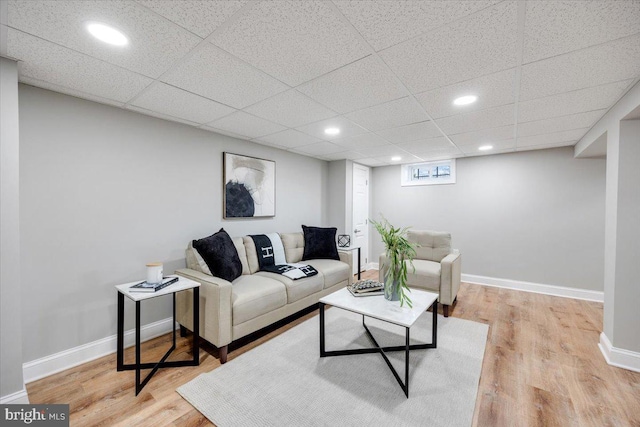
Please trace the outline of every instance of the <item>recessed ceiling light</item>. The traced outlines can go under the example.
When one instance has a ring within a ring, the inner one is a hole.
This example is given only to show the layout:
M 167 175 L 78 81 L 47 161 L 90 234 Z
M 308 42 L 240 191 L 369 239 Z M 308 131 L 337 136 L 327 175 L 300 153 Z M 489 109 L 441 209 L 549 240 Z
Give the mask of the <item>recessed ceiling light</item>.
M 340 129 L 339 128 L 331 127 L 332 128 L 327 128 L 324 130 L 325 134 L 330 135 L 337 135 L 340 133 Z
M 466 105 L 473 103 L 477 101 L 478 97 L 474 95 L 466 95 L 468 96 L 463 96 L 455 99 L 453 102 L 454 104 L 459 106 Z
M 89 22 L 85 25 L 89 33 L 99 40 L 112 45 L 119 46 L 124 46 L 128 44 L 128 39 L 123 33 L 116 29 L 112 27 L 102 23 L 96 22 Z
M 399 156 L 395 156 L 390 159 L 393 161 L 400 161 L 402 158 Z
M 494 147 L 491 145 L 483 145 L 478 148 L 478 150 L 483 151 L 491 150 Z

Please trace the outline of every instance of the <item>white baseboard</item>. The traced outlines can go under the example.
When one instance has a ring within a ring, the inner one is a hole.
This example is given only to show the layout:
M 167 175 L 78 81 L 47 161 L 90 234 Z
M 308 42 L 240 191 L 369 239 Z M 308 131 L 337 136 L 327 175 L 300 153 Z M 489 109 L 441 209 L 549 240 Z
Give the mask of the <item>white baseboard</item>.
M 468 283 L 505 288 L 523 291 L 563 297 L 593 301 L 600 302 L 604 302 L 604 293 L 600 291 L 594 291 L 582 289 L 535 283 L 507 279 L 503 279 L 467 274 L 462 274 L 462 281 Z
M 377 269 L 378 271 L 379 267 L 379 263 L 377 263 L 371 262 L 373 263 L 369 263 L 368 266 L 369 268 L 367 269 Z
M 8 395 L 0 397 L 0 404 L 30 404 L 25 386 L 23 389 L 17 392 Z
M 602 332 L 600 335 L 600 341 L 598 345 L 605 359 L 609 365 L 629 370 L 636 372 L 640 372 L 640 353 L 614 347 L 612 345 L 607 336 Z
M 96 359 L 116 352 L 117 346 L 117 334 L 86 344 L 60 352 L 55 354 L 31 361 L 23 364 L 23 376 L 26 384 L 62 371 Z M 143 342 L 172 331 L 173 318 L 167 318 L 141 327 L 141 342 Z M 135 330 L 133 329 L 124 332 L 124 348 L 134 345 L 135 341 Z M 174 328 L 178 326 L 173 325 Z

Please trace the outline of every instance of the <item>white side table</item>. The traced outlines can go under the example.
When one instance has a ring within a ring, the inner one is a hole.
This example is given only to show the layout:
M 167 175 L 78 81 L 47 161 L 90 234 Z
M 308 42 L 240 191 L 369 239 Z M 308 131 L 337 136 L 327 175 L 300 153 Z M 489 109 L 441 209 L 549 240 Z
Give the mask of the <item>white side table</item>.
M 164 368 L 190 366 L 199 366 L 199 291 L 200 283 L 180 276 L 178 281 L 156 292 L 130 292 L 129 287 L 141 282 L 133 282 L 115 286 L 117 290 L 118 300 L 117 337 L 117 371 L 130 370 L 136 370 L 136 397 L 159 368 Z M 193 355 L 193 360 L 165 361 L 176 347 L 176 331 L 173 327 L 173 341 L 171 347 L 158 363 L 140 363 L 140 301 L 166 295 L 172 295 L 173 301 L 173 322 L 175 326 L 176 316 L 176 293 L 188 289 L 193 289 L 194 325 L 192 349 Z M 124 364 L 124 296 L 135 302 L 136 330 L 135 350 L 136 358 L 135 364 Z M 140 369 L 153 369 L 150 373 L 140 382 Z
M 348 247 L 338 247 L 338 251 L 342 251 L 346 252 L 353 251 L 357 250 L 357 279 L 361 281 L 361 248 L 358 246 L 350 246 Z

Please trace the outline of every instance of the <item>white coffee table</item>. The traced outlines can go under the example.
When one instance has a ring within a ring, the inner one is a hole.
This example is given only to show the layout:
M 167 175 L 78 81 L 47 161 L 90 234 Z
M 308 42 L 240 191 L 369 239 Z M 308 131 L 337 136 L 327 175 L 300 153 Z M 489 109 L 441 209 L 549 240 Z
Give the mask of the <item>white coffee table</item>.
M 362 297 L 355 297 L 345 288 L 344 288 L 324 297 L 319 300 L 320 336 L 320 357 L 375 353 L 380 353 L 408 398 L 409 392 L 409 358 L 410 350 L 437 348 L 437 303 L 438 294 L 411 288 L 410 298 L 413 304 L 412 309 L 406 306 L 400 307 L 399 301 L 392 302 L 385 299 L 383 295 Z M 329 305 L 356 313 L 361 314 L 363 319 L 363 327 L 375 347 L 362 349 L 350 349 L 330 351 L 325 351 L 325 305 Z M 365 323 L 365 316 L 370 317 L 393 324 L 404 327 L 406 336 L 406 342 L 404 346 L 380 347 Z M 433 310 L 432 333 L 432 343 L 410 345 L 410 328 L 415 322 L 430 306 Z M 385 352 L 392 352 L 394 351 L 405 351 L 405 377 L 404 383 L 390 362 Z

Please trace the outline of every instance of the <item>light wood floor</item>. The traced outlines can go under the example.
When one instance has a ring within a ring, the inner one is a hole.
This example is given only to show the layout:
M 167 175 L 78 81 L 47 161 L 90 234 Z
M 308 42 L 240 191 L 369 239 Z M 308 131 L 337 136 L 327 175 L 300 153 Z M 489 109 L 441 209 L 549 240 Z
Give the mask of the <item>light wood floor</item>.
M 463 283 L 451 316 L 488 324 L 490 328 L 474 415 L 474 426 L 640 426 L 640 374 L 607 365 L 597 346 L 602 325 L 602 304 Z M 139 396 L 134 397 L 134 371 L 117 372 L 115 354 L 26 385 L 31 403 L 70 403 L 71 426 L 164 426 L 203 426 L 212 424 L 175 392 L 176 388 L 202 373 L 210 371 L 220 366 L 214 347 L 200 349 L 200 366 L 159 370 Z M 315 315 L 315 311 L 229 353 L 229 364 L 236 357 Z M 143 344 L 143 359 L 149 361 L 158 360 L 170 345 L 172 335 L 168 334 Z M 189 337 L 179 338 L 175 358 L 189 358 L 190 341 Z M 125 362 L 133 362 L 133 351 L 128 349 Z M 377 277 L 377 271 L 368 271 L 364 277 Z

